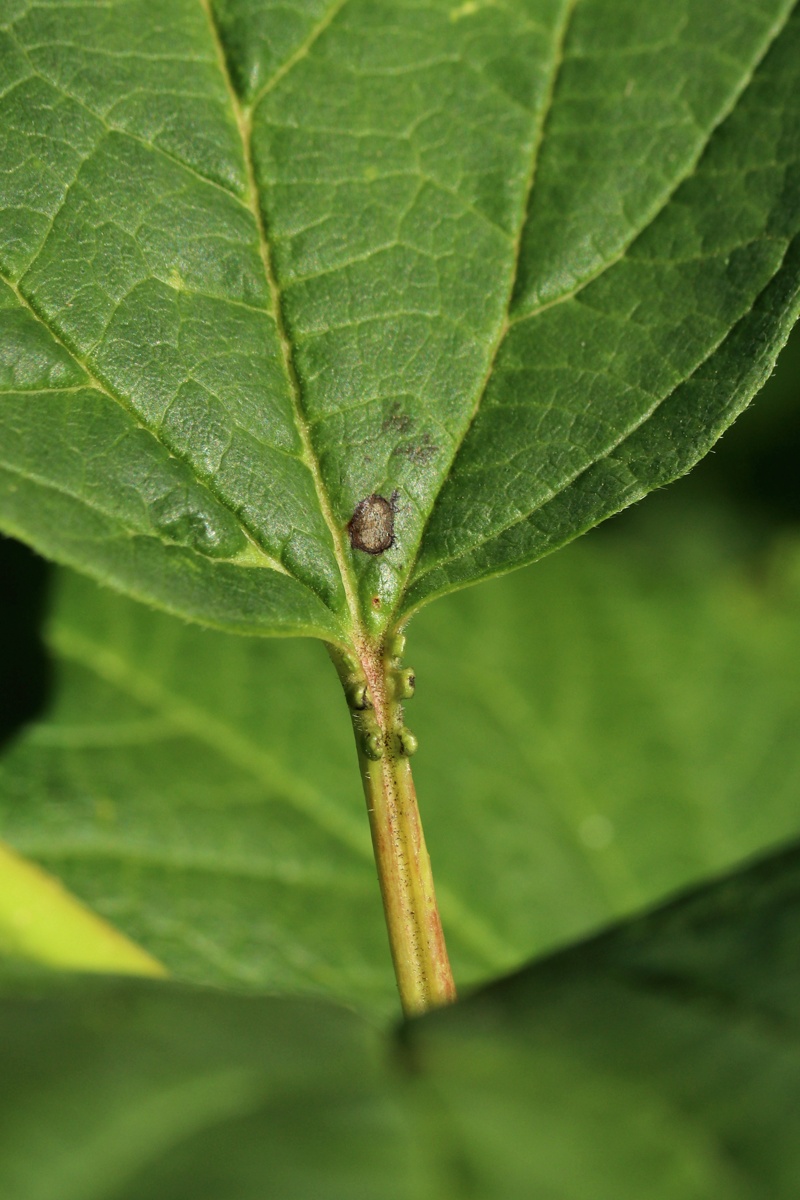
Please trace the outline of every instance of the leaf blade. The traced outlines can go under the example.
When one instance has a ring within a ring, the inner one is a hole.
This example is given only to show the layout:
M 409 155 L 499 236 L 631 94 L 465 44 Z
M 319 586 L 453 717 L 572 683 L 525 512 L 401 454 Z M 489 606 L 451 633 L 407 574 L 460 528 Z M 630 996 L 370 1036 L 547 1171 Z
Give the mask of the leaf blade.
M 227 0 L 208 14 L 184 0 L 159 15 L 152 0 L 118 0 L 109 10 L 74 20 L 68 5 L 12 14 L 4 35 L 6 161 L 0 215 L 8 234 L 1 269 L 20 297 L 94 377 L 192 478 L 177 524 L 194 531 L 202 554 L 205 510 L 312 594 L 271 582 L 270 614 L 256 628 L 326 636 L 355 622 L 377 633 L 427 598 L 540 555 L 664 480 L 660 459 L 672 437 L 684 438 L 680 470 L 699 458 L 753 392 L 689 432 L 666 422 L 665 402 L 714 352 L 778 271 L 791 234 L 797 148 L 795 21 L 788 0 L 763 0 L 732 10 L 674 0 L 656 12 L 595 1 L 540 0 L 486 12 L 479 6 L 308 4 L 300 12 Z M 591 510 L 568 490 L 628 437 L 658 403 L 665 436 L 642 441 L 637 484 Z M 395 544 L 375 559 L 346 545 L 347 520 L 366 495 L 396 493 Z M 248 626 L 248 603 L 227 604 L 228 572 L 206 571 L 188 604 L 179 579 L 169 608 L 219 624 L 220 612 L 235 607 L 229 627 Z M 93 556 L 92 522 L 73 509 L 52 527 L 46 550 L 58 556 L 83 518 L 89 535 L 68 560 L 107 578 L 109 566 Z M 758 329 L 773 360 L 796 309 L 788 305 Z M 561 506 L 557 538 L 534 529 L 544 503 Z M 109 432 L 108 491 L 125 487 Z M 42 453 L 38 475 L 57 477 L 66 466 Z M 742 360 L 764 348 L 738 331 Z M 5 527 L 34 538 L 17 510 Z M 148 597 L 161 605 L 170 589 L 169 556 L 165 583 Z M 128 589 L 134 572 L 117 572 L 116 585 Z M 770 141 L 781 153 L 769 178 Z M 690 260 L 697 247 L 706 259 L 693 271 Z M 156 537 L 169 545 L 176 522 Z
M 640 1195 L 744 1199 L 766 1194 L 790 1196 L 797 1165 L 795 1098 L 799 1086 L 794 922 L 797 910 L 798 851 L 796 845 L 526 970 L 472 998 L 457 1011 L 424 1020 L 411 1030 L 411 1040 L 440 1104 L 439 1115 L 465 1149 L 461 1168 L 479 1196 L 523 1196 L 534 1185 L 578 1198 L 589 1184 L 600 1197 Z

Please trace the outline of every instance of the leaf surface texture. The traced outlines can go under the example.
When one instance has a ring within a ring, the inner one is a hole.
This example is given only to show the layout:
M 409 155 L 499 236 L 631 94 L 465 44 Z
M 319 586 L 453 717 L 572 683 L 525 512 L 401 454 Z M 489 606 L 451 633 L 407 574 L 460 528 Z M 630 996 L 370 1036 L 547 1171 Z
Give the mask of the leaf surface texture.
M 519 0 L 500 7 L 476 3 L 279 3 L 117 0 L 101 8 L 7 0 L 0 15 L 0 432 L 0 524 L 44 553 L 184 617 L 231 630 L 349 640 L 356 625 L 377 631 L 441 593 L 533 560 L 693 465 L 762 384 L 797 312 L 800 34 L 789 0 L 761 0 L 733 6 L 674 0 L 655 9 L 624 0 Z M 350 547 L 345 528 L 359 501 L 395 494 L 395 544 L 375 557 Z

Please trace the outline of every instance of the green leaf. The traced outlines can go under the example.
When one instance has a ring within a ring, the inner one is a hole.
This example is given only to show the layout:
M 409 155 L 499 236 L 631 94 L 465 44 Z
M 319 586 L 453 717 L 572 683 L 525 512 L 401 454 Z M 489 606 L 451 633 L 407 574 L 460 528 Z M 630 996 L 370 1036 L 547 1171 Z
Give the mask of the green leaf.
M 409 1195 L 409 1140 L 404 1121 L 381 1076 L 378 1034 L 353 1014 L 331 1006 L 293 1000 L 237 997 L 209 991 L 128 985 L 125 981 L 94 982 L 75 976 L 71 982 L 20 979 L 5 986 L 0 1052 L 4 1077 L 0 1139 L 0 1184 L 5 1195 L 34 1200 L 115 1200 L 137 1197 L 261 1198 L 266 1194 L 288 1200 L 384 1197 L 403 1200 Z
M 800 756 L 795 730 L 800 720 L 800 553 L 794 539 L 781 540 L 759 572 L 730 543 L 730 525 L 685 512 L 676 494 L 664 509 L 614 535 L 588 539 L 541 565 L 443 601 L 415 621 L 417 694 L 407 716 L 421 743 L 415 763 L 443 918 L 457 979 L 462 986 L 481 981 L 716 871 L 795 832 Z M 346 713 L 335 701 L 336 681 L 318 646 L 233 637 L 188 626 L 65 573 L 59 580 L 46 636 L 57 660 L 56 691 L 50 708 L 0 759 L 0 835 L 61 879 L 75 894 L 186 980 L 334 995 L 377 1012 L 394 1012 L 396 1000 Z
M 101 7 L 3 0 L 0 20 L 0 526 L 46 554 L 184 617 L 236 631 L 311 635 L 344 643 L 359 625 L 377 633 L 435 595 L 535 559 L 689 467 L 706 451 L 766 378 L 798 308 L 799 23 L 790 0 L 753 0 L 733 8 L 702 0 L 673 0 L 657 6 L 617 0 L 517 0 L 502 7 L 469 3 L 217 1 L 211 13 L 197 0 L 115 0 Z M 360 500 L 395 494 L 394 545 L 375 556 L 350 547 L 346 526 Z
M 429 1108 L 457 1147 L 455 1196 L 520 1198 L 536 1195 L 605 1200 L 740 1200 L 793 1197 L 800 1167 L 798 1109 L 800 1098 L 800 1007 L 798 1003 L 798 917 L 800 913 L 800 852 L 796 847 L 500 983 L 453 1012 L 423 1021 L 409 1032 L 415 1069 L 437 1094 Z
M 382 1036 L 355 1015 L 326 1004 L 232 995 L 153 982 L 4 977 L 0 1002 L 0 1061 L 5 1085 L 0 1100 L 0 1182 L 4 1194 L 35 1200 L 183 1200 L 187 1196 L 290 1200 L 386 1197 L 390 1200 L 528 1200 L 530 1196 L 577 1200 L 791 1200 L 797 1194 L 800 1094 L 800 1023 L 797 928 L 800 917 L 800 850 L 795 848 L 535 966 L 455 1006 Z

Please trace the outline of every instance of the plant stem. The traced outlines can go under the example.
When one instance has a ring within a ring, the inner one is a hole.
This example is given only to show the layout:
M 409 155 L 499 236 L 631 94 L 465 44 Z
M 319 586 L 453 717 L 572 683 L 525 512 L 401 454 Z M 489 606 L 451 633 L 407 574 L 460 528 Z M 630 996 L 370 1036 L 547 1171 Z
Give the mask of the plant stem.
M 343 685 L 351 713 L 392 957 L 403 1010 L 409 1016 L 454 1001 L 456 994 L 437 905 L 429 856 L 426 848 L 409 758 L 416 748 L 416 740 L 404 725 L 402 702 L 413 694 L 414 674 L 398 665 L 404 639 L 400 635 L 378 644 L 365 640 L 359 648 L 357 658 L 342 653 L 336 646 L 328 648 Z

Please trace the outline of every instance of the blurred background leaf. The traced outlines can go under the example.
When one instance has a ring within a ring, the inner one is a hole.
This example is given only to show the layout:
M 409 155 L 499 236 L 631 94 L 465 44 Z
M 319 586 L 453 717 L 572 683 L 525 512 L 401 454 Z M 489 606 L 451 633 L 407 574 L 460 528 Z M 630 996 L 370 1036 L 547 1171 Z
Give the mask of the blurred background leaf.
M 381 1196 L 393 1200 L 410 1197 L 410 1129 L 386 1080 L 377 1033 L 356 1015 L 331 1005 L 265 997 L 251 998 L 139 981 L 89 979 L 80 975 L 31 978 L 21 974 L 2 980 L 0 1050 L 4 1078 L 0 1092 L 0 1193 L 15 1200 L 105 1200 L 165 1196 L 241 1200 L 268 1195 L 294 1200 Z
M 793 1200 L 800 1161 L 800 850 L 796 847 L 520 972 L 457 1005 L 382 1034 L 356 1014 L 324 1002 L 256 996 L 140 980 L 92 980 L 78 975 L 32 976 L 17 968 L 0 978 L 0 1191 L 18 1200 L 263 1200 L 265 1194 L 280 1200 L 545 1200 Z
M 550 1196 L 574 1200 L 787 1200 L 795 1196 L 800 1165 L 800 920 L 800 851 L 796 846 L 756 864 L 501 981 L 457 1008 L 422 1020 L 408 1030 L 417 1098 L 426 1102 L 419 1136 L 448 1154 L 444 1196 L 513 1200 Z

